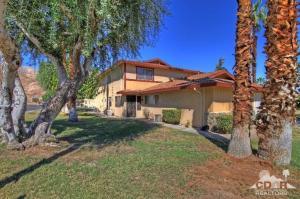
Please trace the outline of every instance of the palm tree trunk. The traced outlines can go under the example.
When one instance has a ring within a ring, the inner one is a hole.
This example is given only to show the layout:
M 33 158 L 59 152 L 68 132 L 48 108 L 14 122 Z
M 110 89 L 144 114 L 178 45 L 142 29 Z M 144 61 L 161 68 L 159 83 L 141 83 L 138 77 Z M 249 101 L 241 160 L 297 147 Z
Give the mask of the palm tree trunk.
M 251 0 L 238 0 L 238 19 L 237 23 L 236 46 L 236 62 L 234 70 L 235 76 L 234 100 L 233 123 L 233 130 L 231 139 L 228 150 L 228 153 L 233 156 L 239 158 L 244 158 L 250 156 L 252 153 L 250 141 L 250 132 L 251 116 L 252 108 L 251 99 L 252 95 L 251 90 L 251 79 L 250 70 L 252 59 L 252 27 L 253 25 L 251 17 Z
M 267 56 L 266 66 L 267 76 L 267 81 L 265 85 L 265 90 L 262 104 L 258 119 L 258 134 L 260 139 L 259 144 L 259 156 L 262 158 L 273 161 L 276 165 L 289 165 L 291 160 L 292 138 L 292 129 L 295 119 L 296 96 L 297 64 L 297 53 L 298 49 L 297 34 L 297 15 L 296 0 L 268 0 L 268 10 L 269 10 L 267 19 L 266 32 L 267 43 L 265 49 Z
M 256 34 L 256 30 L 254 30 L 253 41 L 253 52 L 252 57 L 253 55 L 252 68 L 252 83 L 256 83 L 256 80 L 257 76 L 256 78 L 257 68 L 257 46 L 258 38 Z

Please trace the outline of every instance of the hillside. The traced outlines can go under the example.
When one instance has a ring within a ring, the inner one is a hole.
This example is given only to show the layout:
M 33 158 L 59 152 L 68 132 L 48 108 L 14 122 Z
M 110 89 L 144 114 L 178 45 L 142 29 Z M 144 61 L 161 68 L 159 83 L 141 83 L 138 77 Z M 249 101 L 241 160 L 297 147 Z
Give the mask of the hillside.
M 23 67 L 19 69 L 19 75 L 21 79 L 23 87 L 24 87 L 28 100 L 29 103 L 32 103 L 33 100 L 31 99 L 36 98 L 41 98 L 42 94 L 43 96 L 43 91 L 42 89 L 36 80 L 36 74 L 32 68 L 28 67 Z M 2 81 L 2 73 L 0 73 L 0 81 Z M 1 82 L 0 84 L 1 86 Z

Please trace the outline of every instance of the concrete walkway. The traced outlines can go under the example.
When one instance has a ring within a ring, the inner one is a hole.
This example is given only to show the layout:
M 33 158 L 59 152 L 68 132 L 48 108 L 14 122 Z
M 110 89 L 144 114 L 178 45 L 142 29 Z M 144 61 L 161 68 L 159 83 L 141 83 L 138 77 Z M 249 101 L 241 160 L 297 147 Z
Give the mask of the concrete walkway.
M 217 145 L 224 149 L 224 147 L 228 146 L 231 136 L 230 134 L 219 134 L 209 131 L 205 131 L 201 130 L 198 128 L 188 128 L 181 125 L 176 125 L 164 123 L 160 122 L 161 123 L 154 122 L 147 120 L 141 120 L 149 123 L 158 124 L 165 127 L 174 129 L 194 134 L 203 136 L 204 137 Z
M 123 119 L 132 120 L 136 120 L 146 122 L 152 124 L 158 125 L 169 128 L 185 132 L 193 134 L 202 136 L 209 140 L 216 145 L 224 150 L 229 144 L 230 139 L 231 135 L 229 134 L 219 134 L 209 131 L 204 131 L 199 128 L 188 128 L 184 126 L 180 125 L 169 124 L 161 122 L 156 122 L 149 120 L 145 119 L 129 118 L 120 118 L 111 116 L 107 116 L 100 114 L 98 114 L 99 117 L 108 118 L 118 119 L 122 120 Z

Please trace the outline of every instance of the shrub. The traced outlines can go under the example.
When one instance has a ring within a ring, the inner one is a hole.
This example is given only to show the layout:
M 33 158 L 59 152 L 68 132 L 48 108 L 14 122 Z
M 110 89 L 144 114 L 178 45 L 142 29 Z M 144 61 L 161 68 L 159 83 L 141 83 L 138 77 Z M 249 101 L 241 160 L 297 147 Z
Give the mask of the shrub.
M 190 120 L 187 120 L 186 125 L 185 123 L 185 127 L 190 128 L 192 126 Z
M 143 113 L 146 119 L 150 119 L 150 113 L 149 109 L 145 108 L 143 111 Z
M 181 110 L 177 109 L 173 109 L 171 110 L 164 110 L 162 111 L 163 115 L 163 122 L 171 124 L 178 124 L 180 123 L 181 115 Z
M 216 132 L 226 134 L 231 133 L 233 124 L 233 119 L 232 115 L 221 115 L 216 117 L 216 122 L 215 131 L 218 131 Z

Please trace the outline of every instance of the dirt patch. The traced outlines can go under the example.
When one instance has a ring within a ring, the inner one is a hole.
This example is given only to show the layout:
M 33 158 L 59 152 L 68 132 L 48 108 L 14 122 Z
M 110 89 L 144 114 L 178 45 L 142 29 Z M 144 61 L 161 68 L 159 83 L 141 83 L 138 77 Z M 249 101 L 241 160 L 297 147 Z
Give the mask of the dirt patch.
M 252 156 L 246 159 L 241 160 L 233 158 L 227 155 L 225 155 L 218 159 L 212 160 L 203 165 L 191 168 L 188 172 L 192 177 L 191 181 L 188 182 L 186 189 L 181 191 L 180 194 L 184 195 L 189 189 L 197 189 L 204 193 L 202 198 L 212 199 L 219 198 L 229 198 L 234 199 L 247 198 L 251 199 L 253 198 L 257 198 L 253 192 L 255 191 L 248 189 L 253 185 L 259 180 L 259 175 L 260 171 L 265 170 L 270 171 L 271 175 L 274 175 L 282 179 L 282 168 L 274 167 L 268 162 L 260 160 L 258 157 Z M 290 174 L 294 176 L 288 181 L 295 186 L 300 185 L 300 170 L 293 170 Z M 299 194 L 293 191 L 292 195 Z

